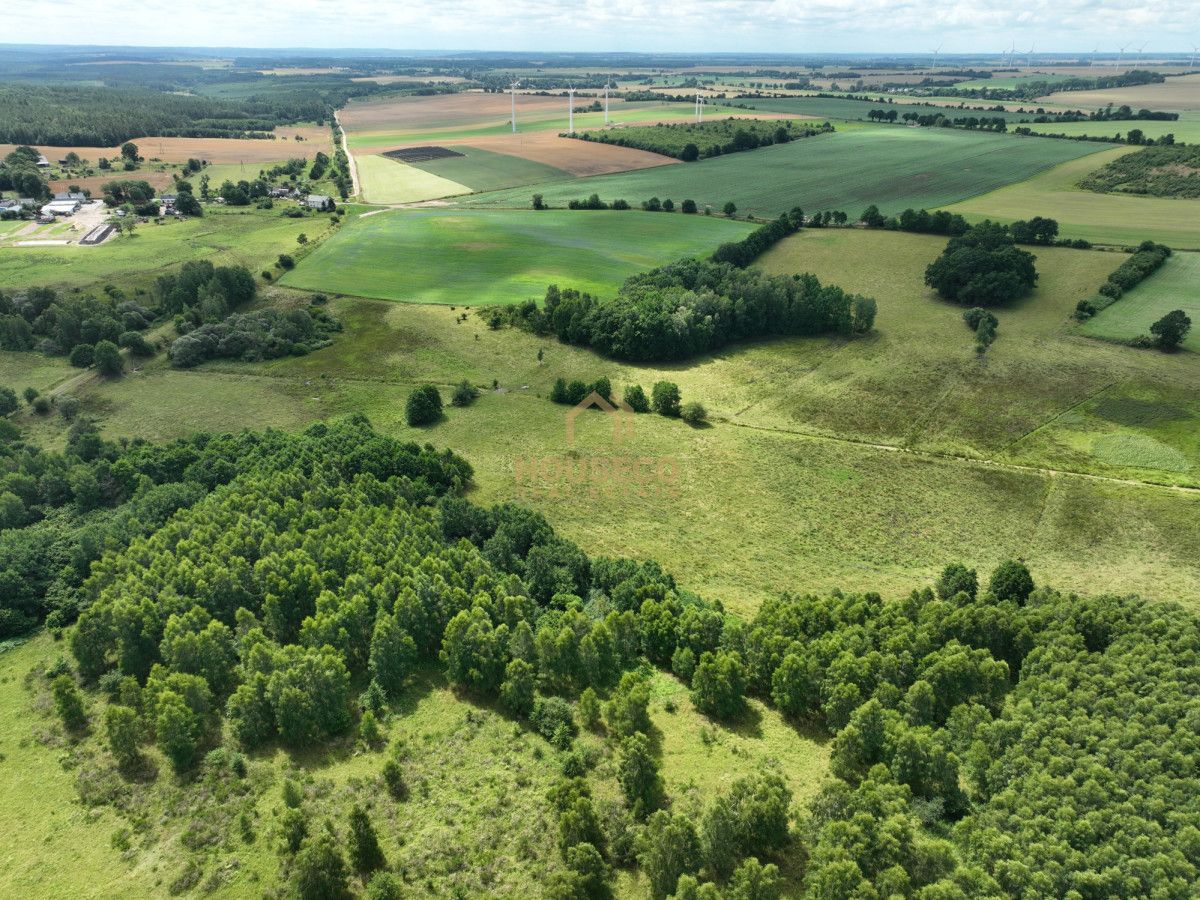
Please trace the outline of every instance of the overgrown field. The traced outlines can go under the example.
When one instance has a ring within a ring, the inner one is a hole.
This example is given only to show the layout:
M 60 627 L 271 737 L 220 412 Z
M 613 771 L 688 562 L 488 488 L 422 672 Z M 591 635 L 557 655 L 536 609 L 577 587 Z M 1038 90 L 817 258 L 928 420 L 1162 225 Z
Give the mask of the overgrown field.
M 1065 237 L 1086 239 L 1100 244 L 1135 245 L 1144 240 L 1152 240 L 1179 249 L 1200 249 L 1200 201 L 1097 193 L 1079 188 L 1078 184 L 1092 172 L 1124 154 L 1136 152 L 1136 147 L 1120 147 L 1066 162 L 1023 181 L 945 207 L 974 221 L 986 218 L 1007 222 L 1039 215 L 1054 218 L 1060 223 L 1060 234 Z M 1060 144 L 1079 146 L 1074 142 L 1056 141 Z
M 724 241 L 740 239 L 751 229 L 746 223 L 675 213 L 527 211 L 500 212 L 425 210 L 395 210 L 356 218 L 282 279 L 287 286 L 401 301 L 474 306 L 487 303 L 513 303 L 543 296 L 548 284 L 555 282 L 594 292 L 611 292 L 630 274 L 685 256 L 707 254 Z
M 909 208 L 941 206 L 1025 179 L 1046 168 L 1098 150 L 1095 145 L 945 129 L 863 128 L 698 162 L 598 177 L 580 181 L 546 183 L 538 188 L 552 205 L 565 205 L 570 199 L 596 192 L 606 201 L 620 198 L 633 202 L 655 196 L 676 200 L 693 199 L 718 211 L 731 200 L 742 213 L 771 217 L 799 205 L 807 212 L 839 208 L 856 215 L 872 202 L 887 214 Z M 460 204 L 483 207 L 518 207 L 528 204 L 528 190 L 507 190 L 459 200 Z
M 753 120 L 728 118 L 712 121 L 635 126 L 576 132 L 576 139 L 636 148 L 688 161 L 734 152 L 741 152 L 813 135 L 811 127 L 803 125 L 797 127 L 793 121 Z M 687 149 L 693 147 L 693 153 L 688 159 Z
M 1097 337 L 1119 340 L 1126 340 L 1149 334 L 1149 326 L 1171 310 L 1182 309 L 1191 317 L 1193 326 L 1183 346 L 1194 351 L 1200 351 L 1200 253 L 1176 253 L 1165 262 L 1161 269 L 1081 326 L 1083 333 Z M 1192 359 L 1190 364 L 1195 365 L 1200 361 Z

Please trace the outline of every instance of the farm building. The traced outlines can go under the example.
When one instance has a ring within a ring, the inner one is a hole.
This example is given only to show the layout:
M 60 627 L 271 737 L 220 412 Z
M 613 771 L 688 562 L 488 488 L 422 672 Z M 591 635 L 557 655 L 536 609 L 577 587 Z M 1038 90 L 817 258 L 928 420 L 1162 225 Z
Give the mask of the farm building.
M 304 202 L 310 208 L 318 210 L 329 210 L 334 208 L 335 204 L 331 197 L 324 195 L 308 195 Z
M 81 203 L 87 202 L 88 198 L 86 194 L 81 192 L 56 192 L 53 197 L 53 202 L 77 201 Z
M 40 168 L 49 168 L 51 164 L 44 154 L 39 156 L 36 162 L 36 166 Z
M 65 216 L 69 216 L 77 212 L 81 204 L 79 201 L 65 201 L 55 200 L 41 207 L 40 214 L 44 217 Z

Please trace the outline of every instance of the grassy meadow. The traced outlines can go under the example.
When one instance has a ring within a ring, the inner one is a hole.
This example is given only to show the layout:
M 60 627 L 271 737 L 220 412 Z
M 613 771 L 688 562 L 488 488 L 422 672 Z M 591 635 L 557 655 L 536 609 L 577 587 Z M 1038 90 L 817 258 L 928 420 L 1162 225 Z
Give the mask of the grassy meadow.
M 493 152 L 465 145 L 460 145 L 452 148 L 463 155 L 410 163 L 411 166 L 466 186 L 473 192 L 492 190 L 560 179 L 569 177 L 569 173 L 555 167 L 513 155 Z
M 987 218 L 1005 223 L 1038 215 L 1054 218 L 1060 223 L 1060 236 L 1086 239 L 1099 244 L 1135 245 L 1144 240 L 1152 240 L 1179 249 L 1200 249 L 1200 200 L 1102 194 L 1080 189 L 1077 184 L 1086 176 L 1121 155 L 1137 151 L 1137 147 L 1118 147 L 1068 161 L 1028 178 L 947 206 L 950 211 L 962 214 L 972 222 Z M 1076 142 L 1057 141 L 1074 147 Z
M 593 553 L 629 552 L 660 559 L 689 587 L 747 613 L 776 591 L 842 588 L 902 593 L 927 580 L 949 559 L 965 558 L 984 568 L 1012 554 L 1025 557 L 1041 580 L 1084 591 L 1098 579 L 1155 599 L 1200 597 L 1200 569 L 1189 549 L 1200 540 L 1199 494 L 1160 485 L 1200 486 L 1198 374 L 1186 355 L 1139 351 L 1082 336 L 1069 315 L 1079 298 L 1090 296 L 1122 257 L 1115 254 L 1050 248 L 1039 251 L 1040 286 L 1029 299 L 999 310 L 999 339 L 981 360 L 958 308 L 935 299 L 920 278 L 945 241 L 931 236 L 833 229 L 803 232 L 767 254 L 762 265 L 775 272 L 811 271 L 832 283 L 880 298 L 877 332 L 865 339 L 802 338 L 752 342 L 688 364 L 634 367 L 514 330 L 494 331 L 445 307 L 335 298 L 328 307 L 346 326 L 332 347 L 308 355 L 262 363 L 219 362 L 183 373 L 158 360 L 119 380 L 99 383 L 83 395 L 84 407 L 110 435 L 167 439 L 200 429 L 299 428 L 314 420 L 363 411 L 380 429 L 459 450 L 475 464 L 480 502 L 523 499 Z M 615 451 L 603 416 L 586 419 L 577 448 L 566 447 L 564 409 L 545 400 L 556 376 L 592 380 L 602 374 L 620 387 L 669 379 L 707 406 L 714 424 L 700 430 L 656 416 L 638 417 L 633 444 Z M 626 489 L 528 479 L 529 458 L 608 465 L 648 459 L 655 479 Z M 448 389 L 464 377 L 485 390 L 473 407 L 449 410 L 443 423 L 422 432 L 404 425 L 404 402 L 413 385 L 429 381 Z M 60 421 L 23 417 L 40 443 L 62 445 Z M 1146 402 L 1163 415 L 1123 414 Z
M 1187 349 L 1200 352 L 1200 253 L 1176 253 L 1166 261 L 1161 269 L 1083 325 L 1081 331 L 1092 336 L 1118 340 L 1126 340 L 1149 334 L 1149 326 L 1171 310 L 1183 309 L 1193 321 L 1193 327 L 1183 345 Z
M 440 198 L 457 194 L 470 193 L 470 188 L 441 176 L 381 155 L 366 155 L 358 154 L 355 159 L 363 197 L 367 202 L 383 204 L 416 202 Z
M 911 207 L 937 207 L 1028 178 L 1042 170 L 1096 151 L 1096 145 L 953 130 L 911 129 L 881 126 L 859 128 L 693 163 L 538 185 L 548 203 L 558 206 L 596 191 L 606 201 L 620 198 L 635 202 L 655 196 L 679 201 L 686 198 L 719 211 L 727 201 L 733 201 L 742 214 L 772 217 L 799 205 L 807 211 L 842 209 L 855 215 L 872 202 L 889 214 Z M 460 205 L 487 208 L 521 207 L 529 204 L 529 190 L 515 189 L 458 199 Z
M 592 292 L 613 292 L 628 275 L 681 257 L 709 253 L 723 241 L 740 239 L 752 228 L 747 223 L 708 217 L 634 211 L 516 211 L 494 212 L 415 209 L 387 211 L 354 219 L 283 278 L 282 283 L 291 287 L 410 302 L 474 305 L 493 303 L 512 303 L 543 296 L 547 285 L 554 282 Z

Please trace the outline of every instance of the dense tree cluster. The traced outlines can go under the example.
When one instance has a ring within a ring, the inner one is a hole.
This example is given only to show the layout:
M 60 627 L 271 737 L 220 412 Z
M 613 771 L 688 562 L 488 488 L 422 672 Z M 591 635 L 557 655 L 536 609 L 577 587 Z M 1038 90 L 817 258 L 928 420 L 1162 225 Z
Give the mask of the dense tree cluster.
M 1015 247 L 1013 236 L 1005 226 L 985 221 L 952 238 L 939 258 L 926 267 L 925 283 L 936 290 L 943 298 L 959 303 L 985 307 L 1005 303 L 1023 296 L 1033 289 L 1037 279 L 1034 255 Z
M 333 334 L 341 330 L 341 324 L 322 310 L 298 308 L 286 310 L 269 308 L 246 313 L 235 313 L 218 322 L 203 324 L 176 339 L 168 350 L 172 365 L 181 368 L 193 367 L 206 360 L 219 358 L 249 361 L 258 361 L 292 355 L 303 355 L 331 344 Z
M 818 126 L 796 126 L 795 122 L 730 118 L 697 123 L 675 123 L 628 127 L 594 132 L 587 131 L 570 135 L 577 139 L 640 149 L 676 158 L 688 162 L 780 144 L 834 130 L 828 121 Z
M 740 241 L 722 243 L 713 254 L 712 261 L 718 263 L 729 263 L 743 268 L 749 265 L 760 255 L 780 240 L 800 230 L 805 222 L 804 212 L 797 207 L 787 214 L 781 215 L 775 220 L 757 229 Z
M 49 199 L 51 195 L 50 189 L 38 170 L 37 163 L 41 154 L 34 148 L 27 145 L 22 145 L 9 152 L 0 164 L 0 192 L 12 192 L 23 198 L 28 198 L 39 201 Z
M 1080 182 L 1080 187 L 1099 192 L 1117 192 L 1143 195 L 1188 198 L 1200 197 L 1200 146 L 1192 145 L 1173 144 L 1156 146 L 1118 157 L 1089 175 Z
M 725 263 L 687 259 L 629 278 L 613 299 L 603 301 L 584 293 L 550 286 L 543 307 L 531 302 L 506 309 L 503 313 L 514 323 L 540 334 L 554 334 L 565 342 L 587 346 L 617 359 L 657 361 L 683 359 L 715 350 L 733 341 L 770 335 L 852 334 L 869 331 L 874 325 L 875 301 L 848 293 L 834 286 L 823 286 L 813 275 L 771 276 Z
M 471 470 L 458 458 L 381 438 L 357 419 L 292 437 L 270 433 L 132 447 L 115 458 L 135 476 L 187 485 L 192 497 L 94 563 L 78 594 L 84 609 L 69 642 L 84 680 L 120 681 L 104 725 L 115 754 L 132 765 L 152 740 L 179 771 L 189 770 L 220 738 L 223 721 L 238 744 L 309 747 L 348 731 L 364 709 L 397 700 L 418 667 L 439 664 L 462 695 L 500 703 L 563 751 L 563 777 L 550 793 L 563 867 L 549 888 L 554 897 L 608 896 L 612 868 L 638 861 L 653 897 L 710 895 L 722 884 L 731 896 L 777 896 L 782 882 L 774 861 L 798 840 L 806 843 L 805 891 L 812 896 L 1187 896 L 1200 873 L 1198 744 L 1200 701 L 1190 687 L 1200 675 L 1200 622 L 1179 607 L 1108 597 L 1083 599 L 1037 588 L 1024 564 L 1006 561 L 982 585 L 974 570 L 949 565 L 933 588 L 890 602 L 875 594 L 782 595 L 745 622 L 682 590 L 655 563 L 588 557 L 535 513 L 507 504 L 484 510 L 458 495 Z M 752 697 L 833 736 L 830 778 L 794 826 L 787 783 L 769 767 L 751 771 L 692 813 L 667 802 L 649 717 L 648 665 L 673 668 L 689 681 L 697 710 L 714 718 L 737 717 Z M 600 728 L 602 709 L 621 805 L 609 810 L 591 797 L 587 755 L 573 749 L 578 727 Z M 346 861 L 321 860 L 299 817 L 288 870 L 297 880 L 331 873 L 344 884 Z M 368 816 L 351 812 L 350 865 L 362 873 L 384 863 Z M 67 676 L 53 689 L 60 717 L 77 733 L 88 724 L 88 704 Z M 404 774 L 393 758 L 383 765 L 388 792 L 405 796 Z
M 1080 300 L 1074 314 L 1077 319 L 1085 320 L 1120 299 L 1126 291 L 1136 286 L 1159 269 L 1173 253 L 1170 247 L 1145 240 L 1113 271 L 1099 289 L 1097 296 Z

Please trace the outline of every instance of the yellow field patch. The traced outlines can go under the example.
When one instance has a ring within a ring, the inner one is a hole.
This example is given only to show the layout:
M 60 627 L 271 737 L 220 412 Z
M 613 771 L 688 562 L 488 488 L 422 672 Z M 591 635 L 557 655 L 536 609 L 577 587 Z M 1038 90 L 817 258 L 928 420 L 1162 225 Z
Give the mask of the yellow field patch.
M 472 193 L 469 187 L 389 158 L 377 155 L 355 156 L 364 199 L 373 203 L 405 203 L 436 199 L 449 196 Z

